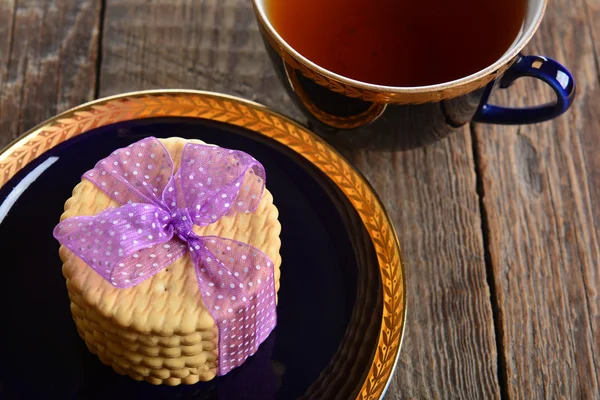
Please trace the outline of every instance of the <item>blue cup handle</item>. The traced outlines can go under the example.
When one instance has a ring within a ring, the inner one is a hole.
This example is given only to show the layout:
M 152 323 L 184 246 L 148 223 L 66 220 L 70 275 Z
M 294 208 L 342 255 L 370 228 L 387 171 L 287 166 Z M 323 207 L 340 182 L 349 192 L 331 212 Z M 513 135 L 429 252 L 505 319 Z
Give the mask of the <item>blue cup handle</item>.
M 500 79 L 498 83 L 500 88 L 504 89 L 509 87 L 516 79 L 523 77 L 531 77 L 539 79 L 548 84 L 556 92 L 557 102 L 532 107 L 516 108 L 509 108 L 487 104 L 496 82 L 491 82 L 485 89 L 482 100 L 473 120 L 479 122 L 497 124 L 514 125 L 536 123 L 554 119 L 567 111 L 574 101 L 576 90 L 576 85 L 571 73 L 566 68 L 556 61 L 542 56 L 520 56 L 517 60 Z

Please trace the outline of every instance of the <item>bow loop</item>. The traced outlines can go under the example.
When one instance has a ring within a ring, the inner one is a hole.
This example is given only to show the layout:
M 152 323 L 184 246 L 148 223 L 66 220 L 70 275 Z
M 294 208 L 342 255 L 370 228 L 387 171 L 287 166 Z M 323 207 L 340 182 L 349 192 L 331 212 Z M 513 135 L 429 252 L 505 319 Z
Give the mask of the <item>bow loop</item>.
M 76 254 L 106 280 L 115 286 L 120 288 L 132 286 L 150 277 L 159 270 L 184 254 L 186 249 L 185 245 L 173 242 L 173 250 L 168 258 L 167 249 L 159 245 L 169 242 L 173 236 L 173 226 L 167 222 L 171 219 L 168 213 L 159 207 L 153 205 L 133 203 L 117 208 L 108 209 L 95 216 L 78 217 L 65 220 L 55 228 L 54 235 L 59 241 Z M 158 251 L 153 249 L 156 245 Z
M 246 213 L 254 211 L 257 207 L 265 187 L 265 174 L 264 167 L 254 158 L 243 152 L 225 149 L 213 146 L 194 144 L 187 144 L 182 155 L 181 168 L 165 192 L 165 203 L 179 207 L 188 208 L 195 224 L 202 226 L 208 225 L 218 220 L 226 214 L 239 212 Z
M 173 162 L 166 148 L 155 138 L 149 137 L 122 149 L 117 150 L 109 156 L 97 163 L 94 168 L 83 175 L 109 196 L 121 204 L 132 203 L 140 203 L 153 204 L 159 206 L 163 204 L 161 197 L 173 174 Z

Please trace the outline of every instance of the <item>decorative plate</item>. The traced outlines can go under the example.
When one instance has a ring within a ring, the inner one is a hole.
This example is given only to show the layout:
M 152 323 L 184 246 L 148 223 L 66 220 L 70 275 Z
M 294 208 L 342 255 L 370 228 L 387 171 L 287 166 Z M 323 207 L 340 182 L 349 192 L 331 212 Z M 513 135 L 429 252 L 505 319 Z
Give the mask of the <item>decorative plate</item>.
M 363 177 L 329 145 L 302 126 L 255 103 L 223 95 L 196 91 L 149 91 L 116 96 L 91 102 L 66 112 L 33 129 L 0 153 L 0 245 L 2 249 L 2 326 L 0 330 L 0 398 L 80 398 L 249 399 L 338 398 L 379 399 L 384 395 L 399 355 L 406 313 L 405 276 L 399 244 L 394 229 L 378 198 Z M 84 172 L 107 154 L 147 136 L 196 138 L 225 147 L 247 151 L 266 167 L 269 187 L 280 213 L 283 262 L 277 328 L 252 358 L 239 368 L 210 382 L 178 387 L 155 386 L 118 375 L 89 352 L 77 333 L 71 315 L 56 242 L 51 235 L 70 193 Z

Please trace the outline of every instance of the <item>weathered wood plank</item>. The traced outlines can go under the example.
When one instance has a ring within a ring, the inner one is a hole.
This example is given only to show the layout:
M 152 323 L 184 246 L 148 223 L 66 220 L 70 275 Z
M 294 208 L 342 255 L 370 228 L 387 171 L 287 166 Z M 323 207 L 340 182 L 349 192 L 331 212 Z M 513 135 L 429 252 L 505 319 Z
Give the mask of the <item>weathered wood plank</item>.
M 109 1 L 106 9 L 100 89 L 100 95 L 105 96 L 132 90 L 166 88 L 202 89 L 236 95 L 252 100 L 259 100 L 266 105 L 282 111 L 293 109 L 291 101 L 280 87 L 276 76 L 265 54 L 252 9 L 251 1 L 230 0 L 184 1 L 156 1 L 150 4 L 145 0 Z
M 466 131 L 426 149 L 403 153 L 354 152 L 350 157 L 370 179 L 389 209 L 402 241 L 408 269 L 410 297 L 406 339 L 398 371 L 388 395 L 390 399 L 415 398 L 498 398 L 496 346 L 486 275 L 479 208 L 470 135 Z M 297 119 L 299 115 L 277 80 L 261 41 L 248 0 L 169 1 L 147 2 L 139 0 L 108 1 L 106 12 L 100 90 L 101 95 L 151 88 L 190 88 L 220 91 L 256 100 Z
M 600 75 L 600 0 L 586 0 L 586 4 L 585 13 L 587 17 L 587 27 L 590 32 L 593 44 L 594 54 L 596 62 L 596 66 Z
M 487 231 L 491 263 L 497 295 L 494 300 L 499 310 L 497 321 L 501 331 L 501 359 L 506 363 L 507 385 L 506 390 L 511 398 L 541 399 L 554 398 L 600 398 L 600 304 L 598 300 L 600 253 L 600 145 L 598 139 L 600 128 L 600 87 L 591 34 L 592 30 L 584 1 L 554 0 L 549 3 L 546 18 L 527 52 L 543 54 L 565 62 L 575 73 L 578 85 L 578 97 L 572 111 L 552 122 L 529 126 L 515 127 L 475 126 L 476 145 L 482 178 L 484 213 L 487 217 Z M 552 101 L 552 93 L 531 80 L 523 80 L 508 90 L 497 94 L 496 101 L 514 106 Z
M 100 18 L 100 2 L 92 0 L 79 1 L 57 0 L 40 2 L 33 0 L 13 0 L 6 2 L 0 2 L 0 149 L 27 130 L 48 118 L 64 110 L 93 98 L 96 78 L 96 65 L 98 29 Z
M 393 220 L 402 244 L 407 266 L 409 306 L 405 340 L 397 371 L 386 399 L 431 399 L 436 398 L 477 399 L 500 398 L 500 392 L 497 377 L 497 361 L 495 336 L 486 275 L 479 208 L 470 137 L 466 130 L 424 149 L 407 152 L 355 152 L 349 157 L 367 177 L 383 200 Z
M 9 55 L 10 55 L 13 42 L 13 28 L 16 9 L 15 8 L 15 0 L 0 2 L 0 39 L 0 64 L 0 97 L 1 95 L 2 82 L 5 82 L 7 79 L 9 63 Z

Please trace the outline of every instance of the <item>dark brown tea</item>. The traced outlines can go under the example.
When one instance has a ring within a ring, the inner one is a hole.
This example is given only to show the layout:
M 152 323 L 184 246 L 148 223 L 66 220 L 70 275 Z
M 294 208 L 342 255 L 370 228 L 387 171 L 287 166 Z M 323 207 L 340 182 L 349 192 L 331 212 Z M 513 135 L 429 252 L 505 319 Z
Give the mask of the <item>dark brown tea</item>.
M 305 57 L 322 67 L 346 77 L 373 84 L 408 87 L 442 83 L 470 75 L 494 63 L 507 51 L 516 38 L 522 26 L 526 10 L 526 0 L 267 0 L 267 13 L 272 23 L 284 40 Z

